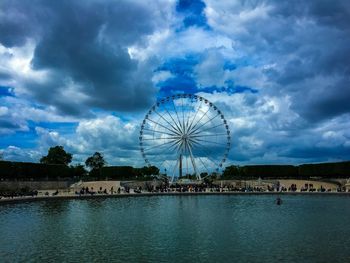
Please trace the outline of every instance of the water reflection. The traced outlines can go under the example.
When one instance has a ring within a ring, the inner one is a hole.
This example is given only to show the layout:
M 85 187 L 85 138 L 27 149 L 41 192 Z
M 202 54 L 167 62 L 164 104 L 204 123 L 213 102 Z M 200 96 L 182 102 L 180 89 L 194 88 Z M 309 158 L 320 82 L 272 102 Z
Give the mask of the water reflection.
M 350 258 L 348 252 L 350 228 L 346 223 L 350 215 L 350 199 L 346 197 L 283 196 L 283 205 L 277 207 L 272 196 L 157 196 L 153 197 L 77 200 L 59 200 L 0 206 L 0 255 L 10 262 L 15 261 L 65 261 L 78 262 L 83 261 L 136 262 L 173 261 L 228 262 L 237 261 L 246 262 L 248 257 L 250 261 L 267 262 L 279 260 L 299 262 L 301 250 L 303 258 L 321 262 L 335 261 L 334 255 L 343 259 Z

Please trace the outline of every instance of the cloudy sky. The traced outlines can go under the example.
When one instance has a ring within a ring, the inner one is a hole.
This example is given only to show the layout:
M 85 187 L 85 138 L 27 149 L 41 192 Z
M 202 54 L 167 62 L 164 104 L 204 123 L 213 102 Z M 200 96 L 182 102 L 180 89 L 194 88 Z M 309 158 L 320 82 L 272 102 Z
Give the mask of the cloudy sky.
M 76 1 L 24 0 L 0 0 L 0 151 L 4 160 L 29 161 L 37 162 L 50 146 L 63 145 L 66 150 L 74 154 L 74 162 L 82 162 L 96 151 L 102 152 L 109 164 L 143 166 L 144 162 L 138 148 L 138 136 L 141 123 L 146 112 L 161 97 L 179 93 L 192 93 L 205 97 L 216 105 L 226 116 L 232 135 L 232 144 L 228 164 L 299 163 L 350 160 L 350 2 L 346 0 L 297 0 L 291 1 L 269 0 L 205 0 L 201 1 L 145 0 L 105 0 Z

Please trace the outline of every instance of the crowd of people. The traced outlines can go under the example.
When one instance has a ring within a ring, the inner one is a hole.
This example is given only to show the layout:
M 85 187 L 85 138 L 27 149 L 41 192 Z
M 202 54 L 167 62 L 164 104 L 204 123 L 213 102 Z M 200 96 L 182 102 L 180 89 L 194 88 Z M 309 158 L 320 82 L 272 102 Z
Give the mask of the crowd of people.
M 21 189 L 20 190 L 16 190 L 12 191 L 8 190 L 4 191 L 0 191 L 0 199 L 4 198 L 8 198 L 25 197 L 35 197 L 38 195 L 38 191 L 37 190 L 33 190 Z
M 109 191 L 105 188 L 100 187 L 99 190 L 95 191 L 93 187 L 83 187 L 79 190 L 81 191 L 75 191 L 75 194 L 80 196 L 83 195 L 88 195 L 103 194 L 107 195 L 108 194 L 120 194 L 122 190 L 120 187 L 116 190 L 114 190 L 114 187 L 111 187 Z M 127 189 L 123 189 L 125 193 L 126 190 Z
M 196 184 L 164 184 L 166 183 L 157 186 L 153 185 L 154 186 L 147 185 L 143 188 L 142 186 L 135 186 L 131 187 L 126 185 L 115 189 L 113 186 L 109 189 L 100 187 L 96 190 L 92 187 L 83 187 L 79 190 L 74 191 L 76 196 L 97 195 L 129 194 L 130 193 L 138 194 L 145 193 L 199 193 L 240 192 L 293 192 L 331 192 L 333 189 L 327 189 L 321 185 L 321 186 L 316 189 L 313 184 L 306 184 L 299 189 L 296 184 L 291 184 L 288 188 L 279 184 L 268 184 L 264 186 L 253 186 L 247 185 L 241 186 L 229 185 L 218 185 Z M 17 191 L 0 191 L 0 198 L 33 197 L 40 195 L 42 193 L 35 190 L 21 189 Z M 42 194 L 45 196 L 53 196 L 62 195 L 65 191 L 64 190 L 60 191 L 56 190 L 55 192 L 49 192 L 47 191 Z M 335 192 L 346 192 L 345 188 L 338 187 Z

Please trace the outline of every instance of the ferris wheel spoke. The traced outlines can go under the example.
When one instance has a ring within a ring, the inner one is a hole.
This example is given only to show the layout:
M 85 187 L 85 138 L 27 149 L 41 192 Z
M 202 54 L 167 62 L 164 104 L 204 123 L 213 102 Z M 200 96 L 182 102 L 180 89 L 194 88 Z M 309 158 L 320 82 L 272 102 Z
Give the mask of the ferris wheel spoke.
M 158 148 L 162 147 L 167 146 L 167 145 L 175 142 L 175 140 L 173 140 L 157 145 L 151 147 L 146 149 L 147 148 L 144 148 L 149 146 L 144 146 L 143 144 L 144 151 L 148 151 L 154 149 L 154 148 Z
M 156 141 L 168 139 L 180 139 L 180 138 L 179 136 L 175 136 L 173 137 L 167 137 L 153 138 L 142 138 L 142 141 L 154 140 Z
M 188 128 L 188 130 L 190 130 L 195 119 L 197 115 L 200 110 L 199 110 L 201 107 L 203 103 L 203 100 L 202 100 L 199 106 L 196 111 L 195 115 L 192 120 Z
M 180 117 L 179 119 L 178 113 L 176 109 L 176 107 L 174 102 L 172 99 L 172 104 L 176 114 L 178 120 L 178 124 L 179 124 L 181 128 L 181 130 L 182 132 L 183 128 L 181 124 Z
M 178 153 L 180 149 L 180 146 L 181 140 L 177 139 L 179 140 L 174 141 L 174 143 L 169 147 L 174 147 L 174 151 L 175 149 L 177 154 Z
M 173 144 L 168 147 L 170 148 L 165 148 L 157 155 L 161 156 L 165 153 L 167 152 L 165 151 L 170 151 L 168 150 L 174 147 L 174 150 L 176 150 L 176 144 Z M 161 166 L 167 161 L 165 158 L 164 160 L 161 164 Z
M 164 159 L 163 162 L 158 166 L 161 167 L 164 165 L 166 164 L 164 163 L 166 163 L 170 164 L 168 165 L 171 166 L 171 164 L 168 160 Z
M 188 153 L 188 148 L 187 150 L 188 146 L 186 144 L 185 147 L 185 151 L 186 165 L 186 169 L 187 173 L 185 174 L 189 174 L 189 169 L 188 160 L 188 156 L 186 154 L 186 150 Z
M 189 165 L 188 160 L 190 155 L 189 148 L 188 144 L 185 142 L 185 152 L 186 164 L 187 174 L 189 174 Z
M 177 141 L 173 143 L 169 146 L 168 147 L 168 148 L 163 149 L 160 155 L 164 153 L 166 151 L 172 150 L 177 152 L 176 153 L 178 152 L 178 141 Z
M 180 135 L 180 131 L 178 131 L 176 127 L 175 127 L 166 119 L 165 118 L 165 117 L 160 114 L 155 110 L 153 111 L 156 113 L 164 120 L 172 127 L 174 132 L 175 132 L 179 135 Z
M 191 131 L 190 132 L 194 130 L 203 118 L 205 116 L 207 116 L 208 111 L 209 113 L 210 108 L 209 106 L 207 110 L 200 118 L 191 129 Z
M 198 141 L 210 143 L 218 145 L 227 145 L 227 143 L 220 143 L 207 140 L 203 140 L 198 138 L 192 140 L 194 141 Z
M 200 161 L 201 162 L 203 167 L 204 167 L 208 174 L 209 176 L 210 171 L 209 170 L 201 158 L 202 157 L 197 157 Z
M 210 134 L 204 135 L 206 134 L 200 135 L 194 135 L 190 136 L 190 138 L 203 137 L 213 137 L 224 136 L 228 135 L 226 133 L 222 133 L 220 134 Z
M 146 119 L 156 124 L 157 125 L 158 125 L 164 128 L 173 133 L 173 135 L 180 135 L 178 133 L 163 125 L 149 118 Z
M 211 157 L 209 156 L 214 154 L 211 150 L 201 143 L 197 142 L 192 141 L 194 142 L 193 143 L 200 145 L 202 149 L 200 150 L 202 150 L 207 154 L 206 159 L 207 157 L 209 161 L 210 160 L 215 166 L 219 166 L 218 162 L 217 164 L 216 161 L 211 158 Z M 206 149 L 208 150 L 205 150 Z
M 185 127 L 186 127 L 186 132 L 188 132 L 189 122 L 191 114 L 191 111 L 189 111 L 187 115 L 187 119 Z
M 171 180 L 173 183 L 175 175 L 175 170 L 177 167 L 179 163 L 179 159 L 177 159 L 175 164 L 173 168 L 172 176 L 172 180 Z
M 200 180 L 200 175 L 198 173 L 197 168 L 195 162 L 194 156 L 191 149 L 191 144 L 190 146 L 189 142 L 187 142 L 188 147 L 191 160 L 193 168 L 194 168 L 194 171 L 197 177 L 199 177 Z
M 152 130 L 145 128 L 143 128 L 143 131 L 147 131 L 154 132 L 162 134 L 165 134 L 171 136 L 178 136 L 175 134 L 173 134 L 162 131 L 156 130 Z M 161 137 L 158 138 L 161 139 Z M 150 134 L 145 134 L 148 135 Z
M 181 128 L 179 127 L 177 123 L 169 112 L 167 108 L 165 106 L 165 109 L 168 114 L 177 128 L 178 131 L 181 132 Z
M 207 143 L 209 142 L 213 144 L 221 146 L 224 150 L 225 149 L 227 148 L 227 144 L 225 143 L 220 143 L 208 141 L 200 140 L 192 140 L 191 142 L 200 144 L 201 146 L 205 148 L 213 155 L 215 155 L 215 153 L 211 150 L 210 149 L 211 145 L 204 144 L 204 142 Z
M 194 129 L 189 133 L 191 134 L 199 130 L 200 128 L 204 126 L 208 123 L 212 122 L 212 120 L 213 120 L 218 116 L 221 114 L 218 114 L 216 115 L 215 116 L 211 118 L 207 121 L 195 129 Z
M 201 162 L 200 163 L 199 158 L 198 156 L 194 156 L 196 164 L 196 165 L 198 172 L 199 176 L 203 171 L 202 167 L 203 168 L 205 169 L 205 168 Z
M 219 163 L 218 163 L 213 159 L 210 157 L 209 156 L 208 152 L 207 155 L 205 158 L 209 161 L 211 162 L 213 167 L 218 167 L 219 165 Z
M 193 137 L 193 135 L 196 135 L 201 133 L 202 132 L 210 130 L 218 127 L 223 126 L 223 124 L 220 124 L 213 126 L 200 131 L 194 132 L 196 133 L 191 134 L 191 137 Z
M 182 108 L 181 106 L 182 114 L 182 118 L 183 130 L 184 134 L 186 132 L 185 127 L 184 118 L 185 120 L 184 115 L 184 110 L 183 97 L 181 98 L 182 104 Z

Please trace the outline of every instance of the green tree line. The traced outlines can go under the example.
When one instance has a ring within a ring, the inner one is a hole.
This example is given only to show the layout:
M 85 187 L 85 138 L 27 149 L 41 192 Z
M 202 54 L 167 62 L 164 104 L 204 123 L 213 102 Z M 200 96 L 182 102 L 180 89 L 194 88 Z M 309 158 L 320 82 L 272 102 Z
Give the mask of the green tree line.
M 60 164 L 50 164 L 34 163 L 22 162 L 0 161 L 0 180 L 47 180 L 70 179 L 101 180 L 109 179 L 120 180 L 144 180 L 153 179 L 152 175 L 159 175 L 159 169 L 155 166 L 136 168 L 129 166 L 109 166 L 103 167 L 99 170 L 93 169 L 88 172 L 83 165 L 68 166 Z
M 346 161 L 344 162 L 325 163 L 309 164 L 304 164 L 295 166 L 293 165 L 252 165 L 240 166 L 232 165 L 225 168 L 222 178 L 225 179 L 243 179 L 266 178 L 280 178 L 307 179 L 312 177 L 329 178 L 350 178 L 350 161 Z
M 73 155 L 65 151 L 64 146 L 54 146 L 49 149 L 47 155 L 42 157 L 39 163 L 17 162 L 5 161 L 0 159 L 0 179 L 13 180 L 54 180 L 62 178 L 69 178 L 99 180 L 109 179 L 122 180 L 140 180 L 149 179 L 155 175 L 159 175 L 159 169 L 155 166 L 136 168 L 129 166 L 108 166 L 102 153 L 96 152 L 91 156 L 86 159 L 85 164 L 68 165 L 72 162 Z M 350 161 L 344 162 L 327 163 L 294 165 L 251 165 L 241 166 L 233 165 L 226 167 L 221 177 L 223 179 L 242 179 L 265 178 L 295 178 L 306 179 L 311 177 L 332 178 L 350 178 Z
M 73 155 L 65 151 L 64 146 L 53 146 L 55 147 L 50 147 L 46 156 L 42 156 L 39 163 L 5 161 L 0 159 L 0 179 L 11 180 L 46 180 L 69 179 L 81 179 L 94 180 L 111 179 L 120 180 L 149 179 L 153 175 L 159 175 L 159 169 L 154 166 L 138 168 L 134 168 L 130 166 L 106 166 L 107 164 L 102 153 L 96 152 L 85 160 L 85 165 L 81 164 L 69 165 L 72 161 Z

